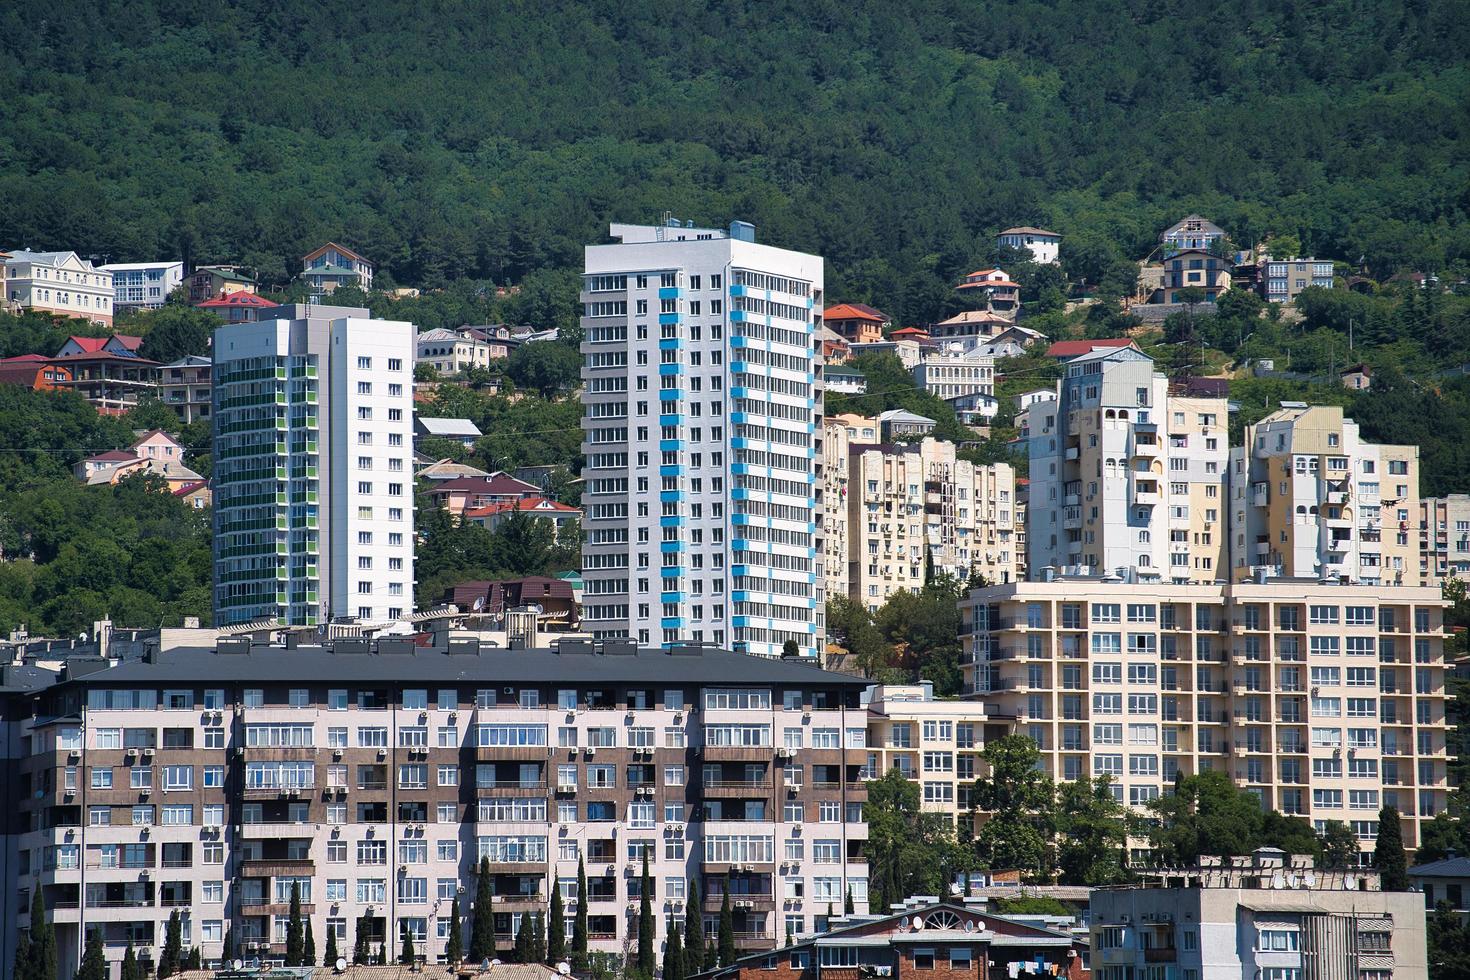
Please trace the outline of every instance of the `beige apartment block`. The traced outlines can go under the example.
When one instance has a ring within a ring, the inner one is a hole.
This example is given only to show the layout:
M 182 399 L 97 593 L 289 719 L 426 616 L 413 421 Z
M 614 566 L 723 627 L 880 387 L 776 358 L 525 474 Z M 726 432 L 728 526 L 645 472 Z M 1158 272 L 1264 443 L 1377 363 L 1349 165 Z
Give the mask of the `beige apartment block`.
M 970 795 L 976 778 L 986 772 L 981 755 L 988 739 L 1000 738 L 1011 731 L 1014 719 L 987 717 L 985 705 L 970 699 L 937 699 L 929 681 L 914 685 L 878 685 L 867 691 L 868 720 L 868 769 L 875 779 L 894 769 L 919 785 L 923 811 L 945 814 L 957 822 L 970 817 Z
M 1417 585 L 1420 581 L 1421 557 L 1418 446 L 1377 445 L 1361 440 L 1357 424 L 1344 416 L 1341 406 L 1310 406 L 1301 402 L 1282 402 L 1280 409 L 1246 428 L 1244 446 L 1231 449 L 1233 579 L 1263 575 L 1343 580 L 1371 585 Z
M 1015 474 L 1009 464 L 976 465 L 957 458 L 955 444 L 930 438 L 911 443 L 862 442 L 878 428 L 873 420 L 840 416 L 830 420 L 826 428 L 825 456 L 824 521 L 828 594 L 845 594 L 874 611 L 898 590 L 921 590 L 929 572 L 948 573 L 964 581 L 977 574 L 992 582 L 1013 582 L 1019 578 Z M 845 577 L 832 570 L 845 557 Z
M 1154 370 L 1154 360 L 1134 347 L 1101 349 L 1067 360 L 1064 377 L 1049 397 L 1037 396 L 1026 408 L 1030 462 L 1028 568 L 1034 578 L 1045 568 L 1090 570 L 1132 580 L 1181 583 L 1210 582 L 1223 577 L 1226 548 L 1228 436 L 1228 403 L 1223 399 L 1170 396 L 1166 376 Z
M 1424 497 L 1419 502 L 1420 585 L 1439 585 L 1445 578 L 1470 578 L 1470 494 L 1452 494 L 1442 497 Z
M 974 590 L 963 603 L 966 688 L 994 716 L 1014 716 L 1018 730 L 1038 742 L 1046 771 L 1060 780 L 1109 775 L 1122 802 L 1139 808 L 1166 792 L 1177 776 L 1222 769 L 1271 809 L 1308 819 L 1319 829 L 1332 819 L 1348 823 L 1368 852 L 1376 838 L 1378 809 L 1390 804 L 1403 814 L 1405 846 L 1417 847 L 1421 824 L 1446 808 L 1444 605 L 1436 588 L 1393 589 L 1295 579 L 1205 585 L 1132 585 L 1079 576 Z

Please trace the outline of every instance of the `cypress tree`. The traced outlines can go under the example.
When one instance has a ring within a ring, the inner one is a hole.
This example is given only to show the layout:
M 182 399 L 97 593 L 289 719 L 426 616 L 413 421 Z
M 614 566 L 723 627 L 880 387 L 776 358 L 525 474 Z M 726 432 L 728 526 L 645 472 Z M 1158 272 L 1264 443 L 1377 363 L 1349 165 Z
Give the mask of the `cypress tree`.
M 794 933 L 790 922 L 786 922 L 785 938 L 786 946 L 790 947 L 790 946 L 794 945 Z
M 449 933 L 446 949 L 446 959 L 450 966 L 458 965 L 464 958 L 464 951 L 458 902 L 456 898 L 451 905 Z
M 415 960 L 414 946 L 406 922 L 400 921 L 401 943 L 400 961 L 401 965 L 409 966 L 413 964 Z
M 191 948 L 190 952 L 187 959 L 187 969 L 196 971 L 202 969 L 202 955 L 199 947 L 196 946 Z
M 287 966 L 299 966 L 303 964 L 304 946 L 304 937 L 302 921 L 299 883 L 293 880 L 290 894 L 286 940 L 285 962 Z
M 844 904 L 844 914 L 849 915 L 854 914 L 855 910 L 855 906 L 851 886 L 849 885 L 846 892 Z
M 306 918 L 304 924 L 303 958 L 301 965 L 306 966 L 314 965 L 316 957 L 316 949 L 311 919 Z
M 120 980 L 144 980 L 143 974 L 137 959 L 131 940 L 127 945 L 121 967 Z
M 107 980 L 108 975 L 101 937 L 100 929 L 93 929 L 88 932 L 81 964 L 75 975 L 76 980 Z
M 652 885 L 649 868 L 648 848 L 644 847 L 643 854 L 639 919 L 638 952 L 638 968 L 643 977 L 650 980 L 654 977 L 657 966 L 655 957 L 654 942 L 656 928 L 653 915 L 651 901 Z
M 545 916 L 540 910 L 534 913 L 532 940 L 532 963 L 542 963 L 546 961 L 547 942 Z
M 371 964 L 372 956 L 368 932 L 368 917 L 364 914 L 358 918 L 356 925 L 353 958 L 355 963 L 363 965 Z
M 705 949 L 705 953 L 703 959 L 706 969 L 710 969 L 718 965 L 718 952 L 715 945 L 713 936 L 711 937 Z
M 727 966 L 733 963 L 736 958 L 736 951 L 733 924 L 733 917 L 730 904 L 728 881 L 723 894 L 718 927 L 718 966 Z
M 565 909 L 559 886 L 553 881 L 553 891 L 551 897 L 549 920 L 547 928 L 547 946 L 545 963 L 554 966 L 566 958 Z
M 662 980 L 684 980 L 684 960 L 680 933 L 677 925 L 671 923 L 669 929 L 664 956 Z
M 706 941 L 703 930 L 702 908 L 698 876 L 689 881 L 689 895 L 686 907 L 683 938 L 684 954 L 684 965 L 687 976 L 702 972 L 706 965 L 713 966 L 713 963 L 705 959 Z
M 328 937 L 322 963 L 323 966 L 330 967 L 334 966 L 336 961 L 340 956 L 337 946 L 335 932 L 329 928 Z
M 10 976 L 15 980 L 32 980 L 33 974 L 33 949 L 28 932 L 19 933 Z
M 586 872 L 583 859 L 579 856 L 578 875 L 577 881 L 578 891 L 577 907 L 574 917 L 572 941 L 572 967 L 575 972 L 586 972 L 588 965 L 588 917 L 587 912 L 588 898 Z
M 166 937 L 158 968 L 159 980 L 173 975 L 181 969 L 182 947 L 182 932 L 179 911 L 175 908 L 170 914 L 166 929 Z
M 477 880 L 469 958 L 475 962 L 480 962 L 495 955 L 495 941 L 493 927 L 493 894 L 488 857 L 482 857 L 480 865 Z
M 389 955 L 388 944 L 385 936 L 383 942 L 379 944 L 377 959 L 377 964 L 383 966 L 389 965 Z
M 1407 861 L 1403 843 L 1400 815 L 1396 808 L 1387 806 L 1380 809 L 1378 820 L 1378 834 L 1374 852 L 1374 865 L 1381 875 L 1381 891 L 1408 891 L 1410 887 L 1407 871 Z
M 223 946 L 223 959 L 228 962 L 238 958 L 238 948 L 232 926 L 226 928 Z
M 42 888 L 36 888 L 32 899 L 30 924 L 30 977 L 34 980 L 56 980 L 59 971 L 58 958 L 54 927 L 47 917 Z
M 526 913 L 522 915 L 515 933 L 514 942 L 510 956 L 511 962 L 523 964 L 532 962 L 533 953 L 532 940 L 532 927 L 530 914 Z

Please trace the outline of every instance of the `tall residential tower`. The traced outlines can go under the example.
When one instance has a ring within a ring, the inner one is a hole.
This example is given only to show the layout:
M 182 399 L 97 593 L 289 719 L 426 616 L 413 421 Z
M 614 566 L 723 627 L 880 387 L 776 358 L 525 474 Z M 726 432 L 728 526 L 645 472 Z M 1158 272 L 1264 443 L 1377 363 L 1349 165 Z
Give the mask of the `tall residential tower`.
M 728 231 L 688 227 L 612 225 L 614 244 L 587 246 L 583 292 L 585 542 L 583 553 L 585 620 L 596 637 L 632 637 L 640 643 L 709 642 L 776 657 L 792 641 L 802 655 L 815 656 L 823 646 L 816 445 L 821 428 L 820 362 L 813 353 L 814 329 L 822 317 L 823 259 L 755 243 L 753 226 L 735 221 Z
M 214 332 L 213 351 L 215 625 L 223 626 L 271 618 L 291 625 L 313 625 L 330 616 L 383 622 L 407 615 L 413 606 L 412 374 L 415 333 L 411 323 L 373 319 L 367 309 L 296 305 L 273 308 L 268 319 L 224 326 Z

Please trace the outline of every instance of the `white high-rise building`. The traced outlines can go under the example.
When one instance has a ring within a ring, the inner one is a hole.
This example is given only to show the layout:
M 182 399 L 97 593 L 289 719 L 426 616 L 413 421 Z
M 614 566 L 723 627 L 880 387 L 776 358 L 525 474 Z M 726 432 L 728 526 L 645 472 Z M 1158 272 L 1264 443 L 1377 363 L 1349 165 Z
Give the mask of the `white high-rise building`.
M 613 244 L 586 247 L 583 310 L 585 491 L 584 620 L 597 638 L 628 636 L 642 643 L 707 642 L 776 657 L 790 640 L 804 656 L 818 655 L 824 643 L 816 448 L 821 428 L 820 363 L 812 348 L 823 305 L 823 259 L 756 243 L 752 225 L 737 221 L 724 231 L 670 223 L 664 226 L 612 225 Z
M 214 333 L 213 352 L 215 625 L 220 626 L 271 618 L 290 624 L 311 625 L 333 616 L 380 622 L 406 616 L 413 608 L 412 375 L 415 331 L 412 323 L 374 319 L 366 309 L 293 304 L 270 309 L 270 319 L 222 326 Z

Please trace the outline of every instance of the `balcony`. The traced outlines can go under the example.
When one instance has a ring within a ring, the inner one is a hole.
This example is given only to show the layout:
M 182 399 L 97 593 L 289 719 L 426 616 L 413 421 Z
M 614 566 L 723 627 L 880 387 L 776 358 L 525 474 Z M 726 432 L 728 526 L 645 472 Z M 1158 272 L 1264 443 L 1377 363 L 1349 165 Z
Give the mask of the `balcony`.
M 240 875 L 245 878 L 258 877 L 297 876 L 314 874 L 315 862 L 309 858 L 259 858 L 243 860 L 240 865 Z
M 768 793 L 772 785 L 770 778 L 757 780 L 707 780 L 702 783 L 705 795 L 720 797 L 761 794 Z

